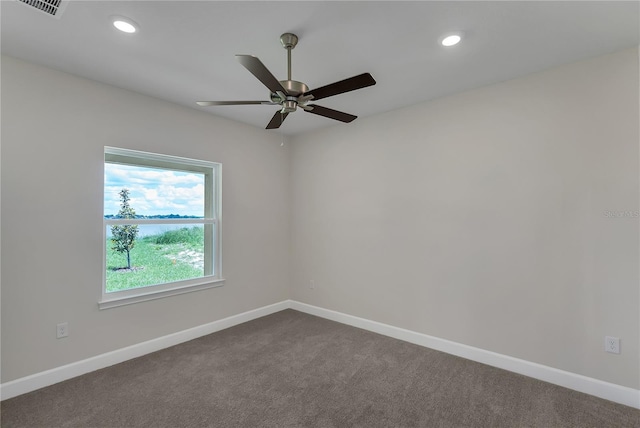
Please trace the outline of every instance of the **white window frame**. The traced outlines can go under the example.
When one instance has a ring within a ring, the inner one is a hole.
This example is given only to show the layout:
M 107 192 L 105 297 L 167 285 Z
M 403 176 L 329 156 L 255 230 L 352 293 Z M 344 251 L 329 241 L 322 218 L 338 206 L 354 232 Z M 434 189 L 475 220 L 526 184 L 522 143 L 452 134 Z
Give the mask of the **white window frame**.
M 110 163 L 163 169 L 204 174 L 205 180 L 205 211 L 203 219 L 105 219 L 103 214 L 103 272 L 101 297 L 98 303 L 100 309 L 105 309 L 206 289 L 223 285 L 225 280 L 222 275 L 222 218 L 221 171 L 222 165 L 218 163 L 105 146 L 104 153 L 104 163 Z M 122 224 L 142 225 L 155 224 L 202 224 L 205 229 L 205 247 L 204 276 L 202 277 L 106 293 L 106 251 L 107 227 Z

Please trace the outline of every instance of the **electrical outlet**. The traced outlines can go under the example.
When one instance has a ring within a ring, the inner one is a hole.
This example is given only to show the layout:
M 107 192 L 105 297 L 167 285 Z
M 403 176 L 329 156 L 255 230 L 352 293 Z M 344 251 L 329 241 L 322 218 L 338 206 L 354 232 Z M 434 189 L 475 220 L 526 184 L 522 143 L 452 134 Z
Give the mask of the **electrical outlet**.
M 69 331 L 68 322 L 65 322 L 57 324 L 57 337 L 58 339 L 66 337 L 69 335 Z
M 619 354 L 620 354 L 620 339 L 616 337 L 606 336 L 605 339 L 605 351 L 610 353 Z
M 313 290 L 314 288 L 315 290 L 315 282 L 314 280 L 310 280 L 309 284 L 309 288 Z

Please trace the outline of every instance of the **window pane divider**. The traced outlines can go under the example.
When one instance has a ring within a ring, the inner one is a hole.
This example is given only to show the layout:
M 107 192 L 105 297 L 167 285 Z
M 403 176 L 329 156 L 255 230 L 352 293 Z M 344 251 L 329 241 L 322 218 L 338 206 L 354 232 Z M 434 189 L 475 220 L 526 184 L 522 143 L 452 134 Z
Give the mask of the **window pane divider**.
M 213 218 L 196 218 L 182 219 L 184 218 L 176 219 L 142 219 L 138 218 L 124 219 L 119 219 L 114 218 L 110 219 L 104 219 L 104 225 L 131 225 L 160 224 L 216 224 L 217 220 Z

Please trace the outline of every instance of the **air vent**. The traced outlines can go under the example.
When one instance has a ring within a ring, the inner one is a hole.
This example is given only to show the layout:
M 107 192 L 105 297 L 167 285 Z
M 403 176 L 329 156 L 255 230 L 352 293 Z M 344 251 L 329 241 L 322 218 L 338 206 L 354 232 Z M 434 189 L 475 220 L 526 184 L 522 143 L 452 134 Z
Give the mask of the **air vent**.
M 59 18 L 66 6 L 69 0 L 62 1 L 64 0 L 16 0 L 25 5 L 40 11 L 52 17 Z

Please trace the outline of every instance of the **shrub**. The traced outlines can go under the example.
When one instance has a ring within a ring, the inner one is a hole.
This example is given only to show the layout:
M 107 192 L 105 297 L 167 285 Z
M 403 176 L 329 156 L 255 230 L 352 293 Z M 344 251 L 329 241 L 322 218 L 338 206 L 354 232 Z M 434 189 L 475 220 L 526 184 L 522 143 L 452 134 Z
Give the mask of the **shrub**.
M 190 228 L 186 227 L 174 230 L 167 231 L 155 237 L 155 243 L 163 245 L 172 244 L 177 244 L 182 243 L 200 247 L 204 246 L 204 228 L 202 227 L 195 226 Z

